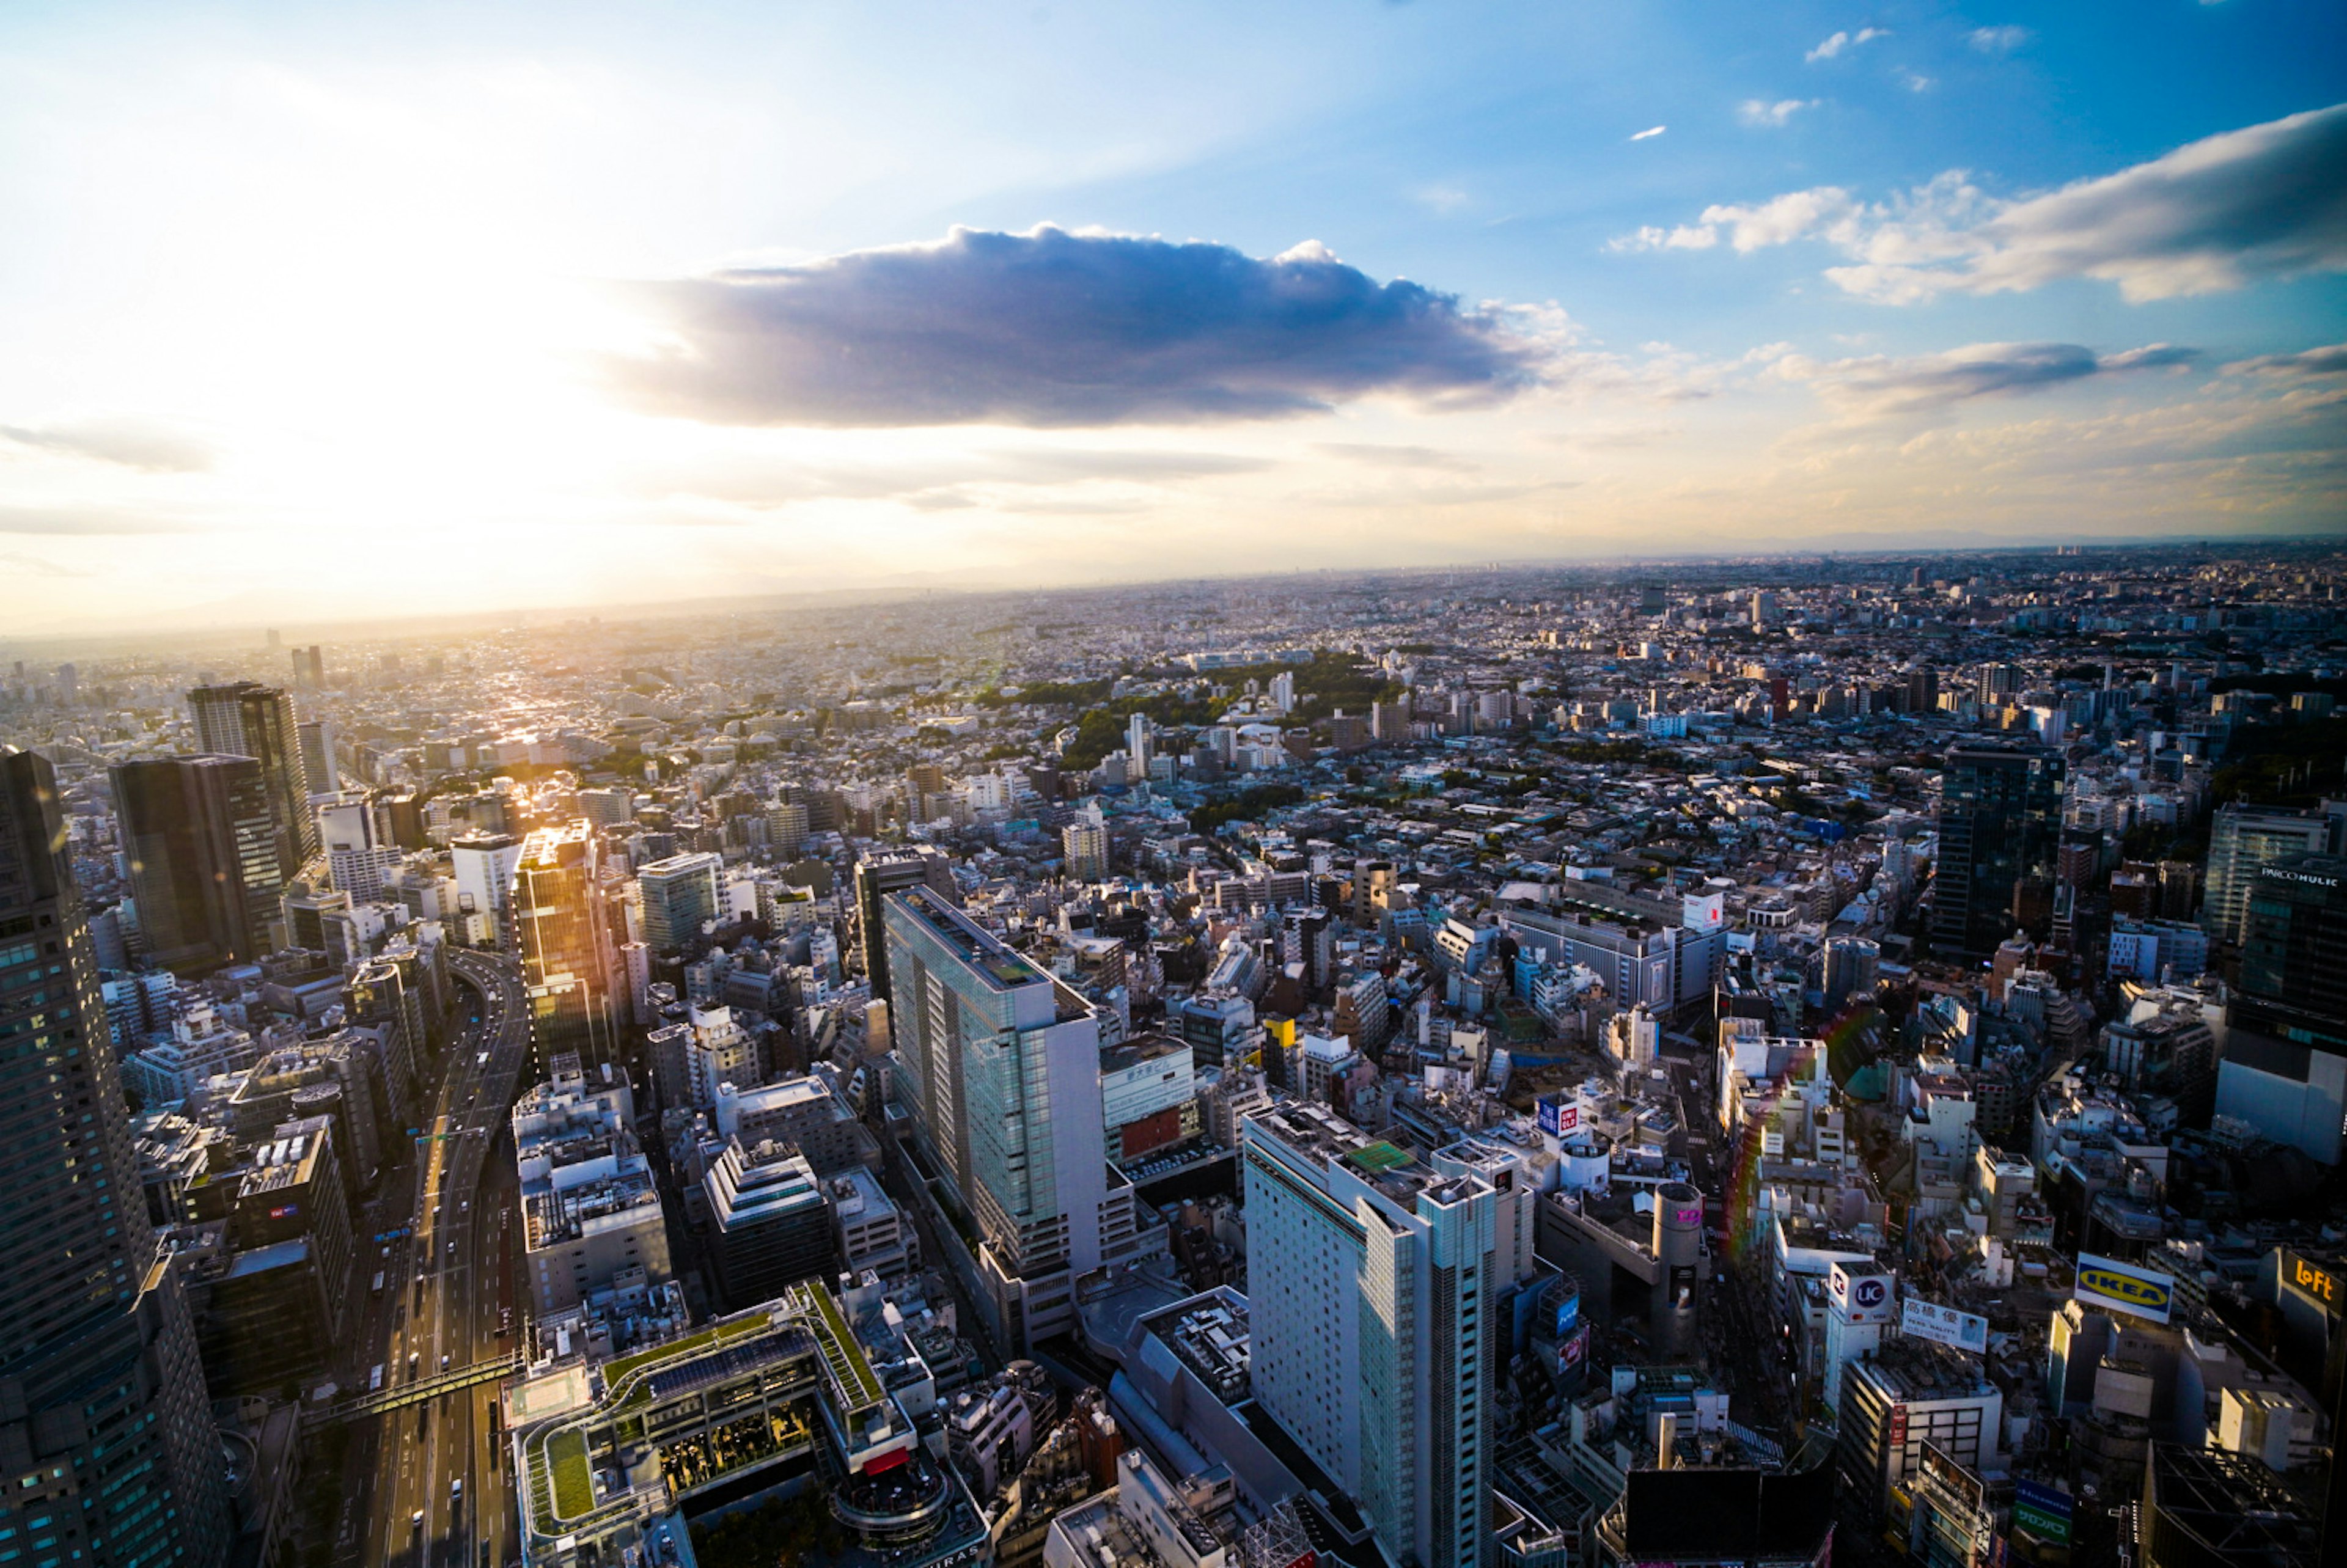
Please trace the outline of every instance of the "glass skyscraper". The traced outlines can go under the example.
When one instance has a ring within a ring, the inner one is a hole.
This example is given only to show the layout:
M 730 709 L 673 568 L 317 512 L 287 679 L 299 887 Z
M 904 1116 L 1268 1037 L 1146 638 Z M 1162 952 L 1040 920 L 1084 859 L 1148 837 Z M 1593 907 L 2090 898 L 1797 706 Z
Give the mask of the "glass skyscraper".
M 26 1563 L 210 1564 L 224 1562 L 231 1528 L 225 1477 L 186 1305 L 148 1220 L 87 927 L 65 851 L 65 830 L 52 769 L 40 756 L 0 750 L 0 1146 L 8 1151 L 9 1199 L 0 1234 L 0 1546 L 23 1552 Z
M 151 960 L 181 975 L 200 976 L 230 962 L 252 960 L 267 950 L 266 934 L 284 886 L 272 814 L 260 763 L 245 755 L 206 755 L 136 761 L 117 765 L 109 774 L 122 845 L 127 855 L 141 935 Z
M 249 756 L 260 763 L 268 797 L 282 879 L 291 881 L 318 847 L 316 830 L 308 804 L 309 784 L 301 748 L 298 722 L 292 697 L 282 690 L 242 680 L 232 684 L 199 687 L 187 693 L 201 749 L 208 753 Z M 331 780 L 319 787 L 332 788 Z

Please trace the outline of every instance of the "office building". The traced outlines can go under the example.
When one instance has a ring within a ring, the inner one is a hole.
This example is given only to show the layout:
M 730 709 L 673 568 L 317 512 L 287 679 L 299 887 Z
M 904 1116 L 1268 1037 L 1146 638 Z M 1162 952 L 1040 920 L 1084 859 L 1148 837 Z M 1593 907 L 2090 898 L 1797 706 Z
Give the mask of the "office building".
M 244 755 L 200 755 L 126 763 L 111 769 L 110 781 L 147 954 L 153 962 L 185 976 L 200 976 L 231 962 L 253 960 L 271 949 L 269 931 L 285 880 L 260 763 Z
M 2215 1109 L 2327 1165 L 2339 1163 L 2347 1118 L 2347 858 L 2311 854 L 2261 866 L 2245 898 L 2239 989 L 2227 1010 L 2225 1041 L 2218 1072 Z
M 916 1151 L 973 1222 L 979 1239 L 977 1295 L 999 1345 L 1022 1347 L 1072 1323 L 1074 1279 L 1142 1253 L 1132 1187 L 1107 1162 L 1100 1089 L 1100 1018 L 1091 1004 L 925 886 L 887 896 L 881 907 L 889 980 L 889 1023 L 903 1065 L 895 1091 L 910 1117 Z
M 200 748 L 206 753 L 248 756 L 259 762 L 267 795 L 282 880 L 291 880 L 316 850 L 315 825 L 309 810 L 309 785 L 300 748 L 298 720 L 291 696 L 284 691 L 241 681 L 230 685 L 197 687 L 187 694 Z
M 521 858 L 522 840 L 510 834 L 476 834 L 454 840 L 449 852 L 457 894 L 457 908 L 465 939 L 471 945 L 511 951 L 518 945 L 519 936 L 513 916 L 514 879 Z
M 2330 851 L 2332 820 L 2326 816 L 2235 804 L 2219 807 L 2211 825 L 2201 924 L 2213 941 L 2239 948 L 2246 939 L 2250 895 L 2260 867 L 2301 856 Z
M 340 788 L 340 774 L 336 758 L 338 736 L 331 721 L 310 720 L 299 723 L 296 727 L 297 742 L 303 774 L 310 792 L 320 794 L 333 793 Z
M 2027 926 L 2034 893 L 2048 898 L 2055 879 L 2065 770 L 2060 756 L 2042 748 L 1963 743 L 1951 748 L 1944 761 L 1939 813 L 1940 855 L 1932 886 L 1932 940 L 1936 952 L 1946 958 L 1977 961 L 1988 959 L 2017 927 Z
M 716 853 L 702 852 L 672 856 L 646 864 L 636 876 L 642 908 L 642 940 L 656 956 L 687 951 L 701 938 L 704 924 L 718 919 L 721 907 L 719 882 L 723 858 Z
M 626 1075 L 606 1063 L 590 1072 L 574 1053 L 554 1057 L 548 1080 L 523 1094 L 511 1113 L 523 1221 L 524 1266 L 537 1316 L 545 1318 L 579 1307 L 598 1293 L 624 1286 L 661 1284 L 672 1276 L 666 1225 L 658 1190 L 634 1132 L 634 1097 Z
M 1471 1568 L 1482 1561 L 1487 1458 L 1486 1399 L 1510 1341 L 1499 1307 L 1495 1192 L 1479 1174 L 1440 1173 L 1317 1106 L 1287 1102 L 1243 1122 L 1242 1158 L 1247 1205 L 1253 1390 L 1261 1407 L 1360 1507 L 1389 1560 L 1435 1568 Z
M 948 904 L 958 904 L 948 856 L 931 845 L 917 845 L 880 852 L 859 861 L 855 869 L 854 883 L 858 925 L 858 957 L 876 1000 L 891 995 L 881 904 L 887 894 L 916 886 L 926 887 Z
M 827 1279 L 838 1269 L 833 1215 L 825 1191 L 807 1160 L 785 1147 L 766 1141 L 746 1150 L 738 1139 L 729 1141 L 704 1177 L 703 1191 L 710 1218 L 710 1240 L 724 1310 L 736 1311 L 777 1297 L 790 1286 L 809 1279 Z
M 2240 995 L 2262 1004 L 2260 1011 L 2287 1011 L 2291 1036 L 2311 1043 L 2319 1040 L 2347 1051 L 2347 857 L 2311 854 L 2267 865 L 2260 869 L 2249 891 L 2242 930 L 2239 979 Z
M 0 1130 L 14 1161 L 0 1245 L 10 1265 L 0 1276 L 0 1364 L 6 1371 L 0 1437 L 10 1482 L 0 1496 L 0 1525 L 10 1542 L 44 1537 L 43 1561 L 204 1565 L 224 1563 L 231 1527 L 227 1484 L 180 1282 L 150 1229 L 86 922 L 66 851 L 67 832 L 51 764 L 34 753 L 0 749 Z
M 1955 1463 L 1975 1474 L 2001 1468 L 2002 1392 L 1984 1375 L 1978 1360 L 1943 1346 L 1902 1337 L 1886 1339 L 1872 1358 L 1848 1364 L 1841 1378 L 1837 1430 L 1843 1496 L 1857 1520 L 1871 1522 L 1884 1518 L 1894 1488 L 1905 1486 L 1922 1466 L 1926 1445 L 1934 1445 Z
M 532 1040 L 538 1061 L 549 1061 L 561 1053 L 579 1052 L 590 1061 L 612 1061 L 616 1041 L 610 994 L 615 955 L 610 947 L 598 878 L 599 840 L 593 829 L 581 819 L 561 826 L 536 829 L 524 840 L 515 873 L 512 910 L 530 1013 Z

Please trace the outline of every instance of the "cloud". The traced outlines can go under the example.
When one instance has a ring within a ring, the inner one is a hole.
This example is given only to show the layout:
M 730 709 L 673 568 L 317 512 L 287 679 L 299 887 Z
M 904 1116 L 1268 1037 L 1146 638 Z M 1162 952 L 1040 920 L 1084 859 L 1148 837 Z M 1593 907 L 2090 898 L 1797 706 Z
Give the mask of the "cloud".
M 1901 77 L 1902 84 L 1911 92 L 1919 94 L 1931 90 L 1936 84 L 1933 78 L 1911 70 L 1904 70 Z
M 1788 123 L 1793 115 L 1803 109 L 1817 107 L 1819 100 L 1783 99 L 1771 103 L 1758 98 L 1746 100 L 1737 107 L 1738 118 L 1747 127 L 1781 128 Z
M 0 535 L 33 535 L 67 537 L 169 534 L 188 531 L 183 524 L 149 513 L 106 508 L 18 507 L 0 507 Z
M 1725 227 L 1738 251 L 1807 239 L 1823 240 L 1851 259 L 1824 274 L 1846 292 L 1882 302 L 1911 303 L 1952 292 L 1976 294 L 2031 290 L 2072 278 L 2112 282 L 2131 302 L 2238 289 L 2255 282 L 2347 270 L 2347 105 L 2341 105 L 2210 137 L 2112 175 L 2084 179 L 2043 195 L 2010 200 L 1990 197 L 1958 169 L 1881 203 L 1861 203 L 1837 187 L 1787 193 L 1756 206 L 1714 205 L 1675 247 L 1702 249 L 1701 232 Z M 1616 250 L 1653 249 L 1642 236 L 1681 232 L 1649 228 L 1615 243 Z
M 2050 343 L 1970 344 L 1938 354 L 1904 358 L 1874 355 L 1820 363 L 1798 354 L 1784 355 L 1770 369 L 1779 378 L 1810 384 L 1823 401 L 1848 418 L 1862 420 L 1938 414 L 1973 400 L 2028 394 L 2105 374 L 2190 365 L 2200 357 L 2196 350 L 2158 343 L 2104 356 L 2078 344 Z
M 1890 36 L 1890 29 L 1867 26 L 1852 32 L 1838 30 L 1805 54 L 1805 60 L 1810 63 L 1837 57 L 1850 48 L 1853 48 L 1873 40 Z
M 2034 36 L 2030 28 L 2015 25 L 2000 25 L 1975 28 L 1967 36 L 1967 41 L 1973 49 L 1984 54 L 2003 56 L 2011 54 L 2030 41 Z
M 1669 230 L 1655 227 L 1645 227 L 1609 241 L 1607 249 L 1615 252 L 1663 249 L 1710 249 L 1717 243 L 1718 236 L 1714 229 L 1699 225 L 1684 225 Z
M 17 446 L 151 472 L 197 472 L 210 469 L 216 456 L 210 446 L 171 425 L 134 418 L 108 418 L 38 426 L 0 425 L 0 438 Z
M 1476 472 L 1480 466 L 1459 456 L 1429 446 L 1348 443 L 1319 443 L 1315 449 L 1329 456 L 1372 466 L 1386 468 Z
M 2347 374 L 2347 343 L 2312 348 L 2294 354 L 2260 355 L 2224 364 L 2223 370 L 2228 375 L 2253 374 L 2295 378 Z
M 1266 261 L 1216 244 L 1040 229 L 1021 234 L 956 229 L 943 242 L 850 253 L 811 263 L 631 287 L 666 322 L 670 340 L 655 353 L 610 363 L 617 390 L 648 411 L 713 424 L 886 427 L 981 423 L 1047 427 L 1202 423 L 1303 415 L 1371 395 L 1398 395 L 1441 408 L 1499 403 L 1542 382 L 1546 346 L 1523 333 L 1516 313 L 1462 307 L 1457 298 L 1404 280 L 1380 284 L 1312 241 Z
M 92 571 L 70 568 L 46 559 L 19 552 L 0 552 L 0 567 L 32 576 L 63 579 L 88 578 L 97 575 Z
M 1656 125 L 1631 135 L 1627 139 L 1632 142 L 1643 141 L 1665 134 L 1667 128 L 1666 125 Z

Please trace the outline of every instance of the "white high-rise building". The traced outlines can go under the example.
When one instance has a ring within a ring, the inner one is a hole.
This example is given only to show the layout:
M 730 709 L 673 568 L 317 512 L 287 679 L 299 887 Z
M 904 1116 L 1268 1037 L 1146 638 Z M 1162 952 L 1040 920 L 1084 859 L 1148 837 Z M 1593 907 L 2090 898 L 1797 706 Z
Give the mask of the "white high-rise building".
M 522 841 L 513 835 L 475 835 L 457 839 L 451 845 L 452 867 L 456 886 L 459 915 L 479 917 L 487 944 L 509 950 L 518 939 L 513 914 L 514 884 L 522 852 Z
M 1449 1172 L 1422 1163 L 1318 1106 L 1286 1102 L 1241 1123 L 1248 1225 L 1253 1389 L 1259 1404 L 1359 1505 L 1389 1560 L 1430 1568 L 1472 1568 L 1481 1562 L 1489 1446 L 1484 1410 L 1509 1336 L 1496 1302 L 1505 1280 L 1497 1247 L 1498 1194 L 1483 1176 L 1453 1161 Z

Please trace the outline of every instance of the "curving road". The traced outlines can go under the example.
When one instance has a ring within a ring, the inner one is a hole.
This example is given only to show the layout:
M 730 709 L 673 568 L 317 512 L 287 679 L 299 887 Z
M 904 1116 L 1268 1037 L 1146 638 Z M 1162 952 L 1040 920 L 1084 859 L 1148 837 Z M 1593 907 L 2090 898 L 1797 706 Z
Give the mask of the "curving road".
M 446 1052 L 440 1089 L 420 1125 L 412 1214 L 393 1220 L 414 1227 L 404 1240 L 365 1244 L 387 1278 L 363 1327 L 365 1361 L 384 1366 L 385 1388 L 505 1357 L 522 1346 L 527 1317 L 516 1288 L 523 1240 L 507 1120 L 529 1054 L 528 1005 L 517 964 L 497 955 L 458 950 L 450 958 L 453 975 L 474 998 Z M 337 1558 L 394 1568 L 499 1568 L 519 1558 L 518 1522 L 502 1449 L 492 1418 L 500 1385 L 494 1379 L 373 1418 L 375 1434 L 361 1518 L 354 1518 Z M 368 1367 L 359 1368 L 358 1388 L 367 1387 Z

